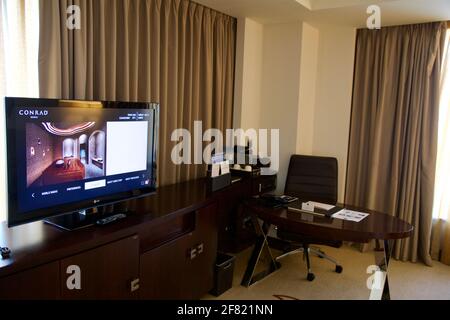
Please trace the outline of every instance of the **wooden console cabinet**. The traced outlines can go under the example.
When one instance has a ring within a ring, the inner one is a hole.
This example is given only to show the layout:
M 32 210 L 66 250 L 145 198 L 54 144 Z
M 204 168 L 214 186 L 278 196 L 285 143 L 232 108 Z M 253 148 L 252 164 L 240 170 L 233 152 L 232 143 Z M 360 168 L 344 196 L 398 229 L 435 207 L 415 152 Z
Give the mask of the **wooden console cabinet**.
M 124 205 L 134 212 L 127 218 L 106 226 L 95 226 L 71 232 L 66 232 L 42 222 L 38 222 L 9 229 L 5 224 L 0 226 L 0 242 L 2 246 L 7 246 L 13 251 L 10 259 L 0 259 L 0 299 L 199 299 L 213 288 L 214 267 L 218 248 L 218 219 L 223 192 L 209 193 L 205 181 L 201 179 L 180 184 L 160 188 L 156 195 L 132 201 Z M 68 286 L 68 280 L 73 274 L 73 266 L 80 269 L 80 289 Z

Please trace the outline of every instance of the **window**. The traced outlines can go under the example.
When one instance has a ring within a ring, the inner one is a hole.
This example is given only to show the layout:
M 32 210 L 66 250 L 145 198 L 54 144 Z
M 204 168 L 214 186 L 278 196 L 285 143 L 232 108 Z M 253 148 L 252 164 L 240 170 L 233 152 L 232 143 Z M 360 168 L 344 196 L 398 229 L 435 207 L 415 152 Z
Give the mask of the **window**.
M 450 29 L 447 29 L 446 42 L 444 56 L 444 61 L 442 69 L 441 88 L 440 112 L 439 127 L 438 148 L 435 189 L 433 216 L 434 219 L 450 220 Z
M 4 96 L 38 97 L 39 92 L 38 81 L 38 56 L 39 34 L 39 1 L 33 0 L 0 0 L 0 106 L 3 111 Z M 4 114 L 0 112 L 0 213 L 0 222 L 6 219 L 6 171 Z

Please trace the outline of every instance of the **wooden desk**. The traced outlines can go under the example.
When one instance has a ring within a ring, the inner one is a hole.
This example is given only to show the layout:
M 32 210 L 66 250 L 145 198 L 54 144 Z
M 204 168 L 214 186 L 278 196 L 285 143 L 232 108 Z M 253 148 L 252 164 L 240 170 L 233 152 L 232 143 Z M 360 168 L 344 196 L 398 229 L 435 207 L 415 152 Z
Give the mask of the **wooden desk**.
M 386 274 L 382 292 L 382 299 L 389 299 L 389 287 L 387 275 L 389 261 L 394 240 L 410 237 L 413 231 L 413 226 L 397 218 L 386 214 L 359 208 L 344 206 L 348 209 L 369 213 L 369 216 L 360 222 L 352 222 L 309 214 L 289 211 L 285 208 L 279 208 L 275 209 L 263 206 L 258 198 L 247 201 L 241 206 L 241 210 L 245 210 L 252 214 L 253 222 L 258 238 L 242 282 L 243 286 L 249 286 L 260 280 L 280 267 L 280 265 L 274 258 L 268 244 L 268 233 L 271 225 L 282 227 L 284 231 L 301 234 L 306 237 L 310 236 L 315 239 L 327 240 L 348 241 L 362 243 L 366 243 L 372 240 L 381 240 L 383 247 L 377 248 L 375 259 L 376 265 Z M 269 258 L 269 266 L 259 274 L 255 272 L 263 250 L 267 250 Z M 371 298 L 375 298 L 376 292 L 371 293 Z M 262 220 L 263 224 L 259 223 L 258 218 Z

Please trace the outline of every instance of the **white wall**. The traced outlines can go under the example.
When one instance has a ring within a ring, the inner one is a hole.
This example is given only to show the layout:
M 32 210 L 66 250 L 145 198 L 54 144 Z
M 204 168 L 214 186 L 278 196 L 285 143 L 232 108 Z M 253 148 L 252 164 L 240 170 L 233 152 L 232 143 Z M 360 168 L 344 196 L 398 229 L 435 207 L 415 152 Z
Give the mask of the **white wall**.
M 290 156 L 296 152 L 297 144 L 297 136 L 299 104 L 301 41 L 302 25 L 299 21 L 298 23 L 275 24 L 265 25 L 264 29 L 261 104 L 260 127 L 269 129 L 273 128 L 280 129 L 279 161 L 280 165 L 278 176 L 278 181 L 277 192 L 283 193 L 288 164 Z
M 283 192 L 289 159 L 292 153 L 337 157 L 339 164 L 339 202 L 344 199 L 351 106 L 356 29 L 332 25 L 312 25 L 302 22 L 262 25 L 246 18 L 238 21 L 235 113 L 234 126 L 245 128 L 280 128 L 280 166 L 277 192 Z
M 300 84 L 299 91 L 299 107 L 297 129 L 297 145 L 296 154 L 312 155 L 314 150 L 314 126 L 315 112 L 316 92 L 317 72 L 318 68 L 319 38 L 319 30 L 304 22 L 302 27 L 301 50 Z
M 354 61 L 356 37 L 356 32 L 354 28 L 331 25 L 318 26 L 320 36 L 319 43 L 319 49 L 315 104 L 314 113 L 313 148 L 313 155 L 337 157 L 339 165 L 339 184 L 338 197 L 340 202 L 344 202 L 345 184 L 350 124 L 352 96 Z
M 233 122 L 235 128 L 240 128 L 247 129 L 259 127 L 261 103 L 262 57 L 263 59 L 263 27 L 262 25 L 247 18 L 240 18 L 237 25 L 236 64 L 234 115 Z
M 302 22 L 263 25 L 247 18 L 238 19 L 236 62 L 235 97 L 233 127 L 235 128 L 276 129 L 280 129 L 279 162 L 281 166 L 278 177 L 278 192 L 282 192 L 284 188 L 285 178 L 290 155 L 296 153 L 297 143 L 298 114 L 300 78 L 300 66 Z

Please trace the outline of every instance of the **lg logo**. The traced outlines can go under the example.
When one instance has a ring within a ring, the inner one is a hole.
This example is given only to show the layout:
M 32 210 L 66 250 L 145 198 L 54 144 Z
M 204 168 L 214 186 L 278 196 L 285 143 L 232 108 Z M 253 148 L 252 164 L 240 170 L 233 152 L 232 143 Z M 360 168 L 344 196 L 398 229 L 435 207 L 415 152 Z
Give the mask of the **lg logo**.
M 66 285 L 69 291 L 70 290 L 81 290 L 81 270 L 79 266 L 77 265 L 70 265 L 69 267 L 68 265 L 66 272 L 69 276 L 66 281 Z

